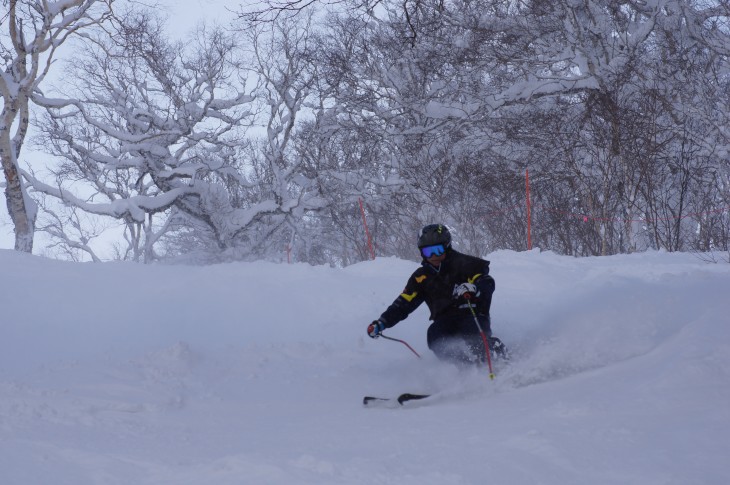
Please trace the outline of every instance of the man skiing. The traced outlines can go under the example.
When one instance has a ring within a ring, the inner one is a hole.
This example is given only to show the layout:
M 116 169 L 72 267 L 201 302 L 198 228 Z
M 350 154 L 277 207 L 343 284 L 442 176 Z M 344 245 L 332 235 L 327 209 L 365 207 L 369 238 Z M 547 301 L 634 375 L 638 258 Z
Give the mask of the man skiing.
M 486 356 L 481 331 L 486 335 L 490 348 L 494 355 L 507 358 L 505 345 L 497 337 L 492 337 L 490 317 L 490 310 L 492 295 L 495 289 L 495 281 L 489 274 L 489 261 L 457 252 L 451 246 L 451 235 L 447 227 L 441 224 L 429 224 L 420 231 L 418 245 L 423 260 L 420 267 L 411 275 L 404 290 L 377 320 L 373 321 L 367 328 L 369 337 L 376 338 L 386 329 L 392 327 L 404 319 L 425 301 L 431 313 L 430 318 L 433 322 L 427 330 L 427 345 L 439 358 L 462 363 L 485 362 Z M 477 328 L 475 318 L 479 324 Z

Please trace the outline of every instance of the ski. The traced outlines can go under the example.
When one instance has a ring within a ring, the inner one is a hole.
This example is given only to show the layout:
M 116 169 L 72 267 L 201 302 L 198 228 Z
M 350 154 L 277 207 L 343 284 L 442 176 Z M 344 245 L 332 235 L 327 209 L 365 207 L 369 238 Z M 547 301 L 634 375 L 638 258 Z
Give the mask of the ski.
M 363 399 L 363 405 L 367 407 L 375 407 L 380 405 L 384 405 L 388 407 L 393 407 L 396 403 L 401 406 L 410 401 L 418 400 L 427 398 L 431 396 L 431 394 L 420 394 L 404 393 L 395 398 L 389 398 L 366 396 Z

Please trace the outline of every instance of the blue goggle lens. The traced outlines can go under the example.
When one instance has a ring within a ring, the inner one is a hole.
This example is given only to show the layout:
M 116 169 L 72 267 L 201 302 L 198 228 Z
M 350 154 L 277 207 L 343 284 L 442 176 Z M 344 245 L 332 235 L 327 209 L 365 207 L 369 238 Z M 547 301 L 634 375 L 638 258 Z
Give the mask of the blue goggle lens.
M 420 248 L 422 254 L 424 258 L 429 258 L 433 256 L 439 256 L 445 254 L 445 249 L 443 244 L 428 246 Z

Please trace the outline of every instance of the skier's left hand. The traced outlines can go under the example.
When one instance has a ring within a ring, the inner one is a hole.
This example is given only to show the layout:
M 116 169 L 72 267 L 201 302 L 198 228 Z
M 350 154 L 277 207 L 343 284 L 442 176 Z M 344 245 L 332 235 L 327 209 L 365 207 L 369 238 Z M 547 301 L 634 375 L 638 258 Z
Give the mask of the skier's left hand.
M 478 295 L 478 290 L 475 284 L 471 283 L 464 283 L 457 285 L 454 289 L 453 296 L 458 299 L 462 298 L 466 300 L 471 300 L 475 299 Z
M 379 337 L 385 328 L 385 324 L 379 320 L 375 320 L 368 326 L 367 331 L 368 335 L 372 338 L 376 338 Z

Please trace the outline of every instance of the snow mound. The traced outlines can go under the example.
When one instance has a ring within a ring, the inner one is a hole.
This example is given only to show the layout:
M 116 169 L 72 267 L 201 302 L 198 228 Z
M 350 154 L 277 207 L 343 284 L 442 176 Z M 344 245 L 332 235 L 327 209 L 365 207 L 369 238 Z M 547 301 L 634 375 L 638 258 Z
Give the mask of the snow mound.
M 0 251 L 0 293 L 5 303 L 0 317 L 0 476 L 2 485 L 53 484 L 340 484 L 623 484 L 630 483 L 695 484 L 730 483 L 725 453 L 730 432 L 730 300 L 730 264 L 707 264 L 688 254 L 650 253 L 579 260 L 536 250 L 527 252 L 500 251 L 488 256 L 497 285 L 492 311 L 494 332 L 512 349 L 510 363 L 495 362 L 496 379 L 491 382 L 484 368 L 461 368 L 438 361 L 426 348 L 427 311 L 423 307 L 389 333 L 408 342 L 422 355 L 421 360 L 398 342 L 368 339 L 364 329 L 397 295 L 416 264 L 385 257 L 341 269 L 264 263 L 224 264 L 205 267 L 72 264 Z M 363 395 L 393 397 L 403 392 L 436 393 L 434 399 L 395 409 L 366 409 L 361 404 Z

